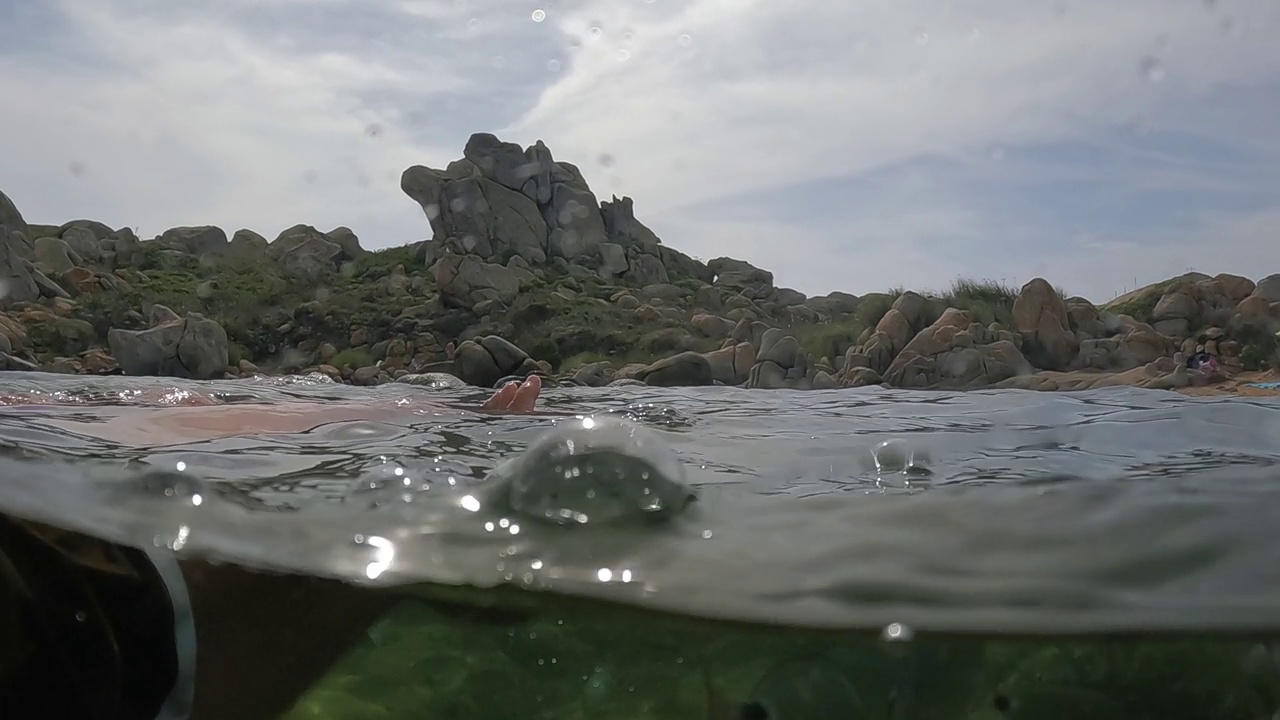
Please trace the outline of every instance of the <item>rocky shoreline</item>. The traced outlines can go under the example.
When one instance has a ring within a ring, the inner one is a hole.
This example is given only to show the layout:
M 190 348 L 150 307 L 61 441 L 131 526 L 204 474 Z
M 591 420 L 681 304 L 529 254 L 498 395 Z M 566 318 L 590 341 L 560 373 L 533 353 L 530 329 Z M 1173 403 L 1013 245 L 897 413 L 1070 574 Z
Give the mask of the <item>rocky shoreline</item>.
M 272 241 L 248 229 L 228 233 L 213 226 L 172 228 L 149 240 L 93 220 L 74 220 L 58 226 L 28 223 L 8 196 L 0 192 L 0 369 L 69 373 L 151 375 L 206 379 L 313 371 L 357 385 L 420 381 L 429 373 L 448 373 L 471 385 L 490 387 L 506 378 L 536 372 L 561 383 L 812 389 L 884 385 L 901 388 L 1078 390 L 1113 385 L 1174 389 L 1225 383 L 1242 373 L 1280 366 L 1280 273 L 1260 279 L 1191 273 L 1136 290 L 1101 306 L 1064 294 L 1040 277 L 1015 290 L 990 281 L 959 281 L 946 292 L 895 291 L 858 296 L 837 292 L 815 298 L 774 284 L 772 273 L 726 256 L 703 262 L 669 247 L 635 217 L 630 197 L 599 202 L 576 166 L 555 160 L 541 141 L 526 149 L 477 133 L 447 169 L 412 166 L 402 174 L 401 189 L 424 210 L 433 238 L 380 251 L 366 251 L 350 228 L 289 227 Z M 1201 350 L 1218 359 L 1217 372 L 1189 372 L 1184 359 Z

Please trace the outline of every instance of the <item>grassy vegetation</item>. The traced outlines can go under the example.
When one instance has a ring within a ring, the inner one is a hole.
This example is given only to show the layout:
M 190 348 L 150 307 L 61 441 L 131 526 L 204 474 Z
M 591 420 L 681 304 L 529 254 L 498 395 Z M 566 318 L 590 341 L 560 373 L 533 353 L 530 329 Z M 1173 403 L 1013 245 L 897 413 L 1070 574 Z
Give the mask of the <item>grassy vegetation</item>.
M 970 312 L 975 321 L 985 326 L 994 322 L 1006 327 L 1012 326 L 1012 308 L 1018 294 L 1018 290 L 995 280 L 977 280 L 961 278 L 955 281 L 950 289 L 941 295 L 941 299 L 947 306 Z
M 259 361 L 279 351 L 289 341 L 280 328 L 289 326 L 303 336 L 344 346 L 353 326 L 389 327 L 400 310 L 379 288 L 377 281 L 402 264 L 410 274 L 426 274 L 425 268 L 417 267 L 415 246 L 395 247 L 368 253 L 320 282 L 286 277 L 276 263 L 261 257 L 227 257 L 205 262 L 193 262 L 189 256 L 164 249 L 153 243 L 142 243 L 140 261 L 132 267 L 141 273 L 123 291 L 94 293 L 78 299 L 79 316 L 91 323 L 103 343 L 108 328 L 137 326 L 129 317 L 132 311 L 145 316 L 153 304 L 165 305 L 181 315 L 194 311 L 216 320 L 225 328 L 239 358 Z
M 510 339 L 536 359 L 545 360 L 558 370 L 564 371 L 598 360 L 606 360 L 616 367 L 631 362 L 650 362 L 658 356 L 682 349 L 680 344 L 691 336 L 684 323 L 663 319 L 641 321 L 633 311 L 624 309 L 599 297 L 612 294 L 610 289 L 583 281 L 580 297 L 568 300 L 551 297 L 545 293 L 531 292 L 516 301 L 507 318 L 513 329 Z M 717 342 L 694 337 L 694 349 L 709 350 L 718 346 Z
M 884 293 L 869 293 L 861 298 L 856 310 L 850 314 L 829 322 L 814 324 L 797 324 L 788 329 L 804 351 L 810 354 L 816 359 L 826 358 L 834 362 L 836 358 L 843 357 L 849 348 L 855 346 L 864 333 L 878 324 L 904 290 L 899 287 Z
M 373 365 L 373 360 L 368 352 L 359 348 L 351 348 L 341 351 L 334 355 L 327 363 L 333 367 L 340 369 L 350 366 L 351 368 L 356 369 Z
M 563 372 L 572 372 L 584 366 L 593 364 L 599 362 L 606 362 L 613 363 L 614 359 L 597 352 L 589 351 L 584 351 L 564 359 L 559 365 L 559 370 Z
M 905 291 L 901 288 L 895 288 L 885 293 L 872 293 L 863 297 L 855 312 L 832 322 L 809 325 L 794 325 L 790 330 L 804 349 L 816 358 L 826 357 L 832 360 L 843 355 L 849 347 L 856 345 L 858 340 L 868 328 L 874 328 L 897 300 Z M 943 307 L 952 307 L 970 312 L 976 321 L 984 325 L 995 322 L 1007 327 L 1012 326 L 1012 308 L 1019 290 L 994 280 L 979 280 L 960 278 L 945 292 L 933 293 Z
M 1251 370 L 1280 369 L 1280 337 L 1266 329 L 1250 326 L 1237 329 L 1233 336 L 1241 345 L 1240 360 L 1244 370 Z
M 1139 289 L 1121 296 L 1103 305 L 1101 309 L 1117 314 L 1127 315 L 1140 322 L 1149 323 L 1153 321 L 1154 310 L 1163 295 L 1180 280 L 1175 278 Z
M 419 263 L 419 249 L 417 243 L 369 252 L 343 268 L 343 274 L 356 282 L 369 282 L 390 274 L 396 266 L 402 265 L 410 275 L 416 270 L 426 270 Z
M 232 364 L 244 359 L 271 368 L 270 360 L 288 347 L 329 342 L 341 351 L 330 364 L 357 367 L 369 364 L 368 347 L 348 349 L 353 328 L 367 329 L 370 344 L 394 335 L 409 337 L 429 332 L 441 343 L 472 333 L 501 335 L 558 371 L 570 372 L 590 362 L 605 361 L 616 367 L 632 362 L 646 362 L 684 350 L 710 351 L 721 344 L 689 328 L 688 316 L 695 295 L 712 292 L 704 285 L 685 277 L 672 281 L 691 295 L 680 303 L 683 318 L 657 312 L 642 316 L 611 301 L 623 287 L 595 278 L 535 277 L 508 308 L 479 319 L 469 310 L 441 308 L 431 303 L 434 280 L 421 260 L 421 247 L 415 244 L 369 252 L 320 280 L 288 278 L 277 263 L 257 254 L 201 259 L 148 242 L 142 243 L 127 287 L 119 292 L 101 292 L 79 297 L 79 318 L 90 323 L 100 343 L 110 327 L 142 327 L 151 304 L 164 304 L 181 315 L 197 311 L 220 322 L 229 335 Z M 862 296 L 853 312 L 819 323 L 797 323 L 785 328 L 811 356 L 836 360 L 869 334 L 903 293 L 902 287 Z M 933 313 L 950 306 L 970 313 L 978 324 L 1011 326 L 1018 289 L 995 280 L 959 278 L 945 291 L 930 294 Z M 1119 298 L 1107 307 L 1148 322 L 1157 301 L 1174 279 Z M 1275 364 L 1275 337 L 1261 337 L 1243 344 L 1247 364 Z M 84 330 L 56 332 L 51 328 L 36 333 L 38 341 L 62 342 L 68 353 L 84 344 Z M 413 283 L 395 291 L 384 281 L 399 265 Z

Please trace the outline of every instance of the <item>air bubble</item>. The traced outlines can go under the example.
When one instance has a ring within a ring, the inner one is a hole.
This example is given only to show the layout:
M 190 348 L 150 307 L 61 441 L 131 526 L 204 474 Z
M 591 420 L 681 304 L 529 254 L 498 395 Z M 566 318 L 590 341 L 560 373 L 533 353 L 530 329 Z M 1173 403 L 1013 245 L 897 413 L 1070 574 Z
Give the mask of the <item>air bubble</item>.
M 511 509 L 525 517 L 566 525 L 595 524 L 655 517 L 669 517 L 682 511 L 695 496 L 684 482 L 683 468 L 675 454 L 652 431 L 616 416 L 605 415 L 562 422 L 517 457 L 494 470 L 489 481 L 497 483 Z
M 932 476 L 928 452 L 914 448 L 902 439 L 890 439 L 877 444 L 872 451 L 876 470 L 879 475 Z

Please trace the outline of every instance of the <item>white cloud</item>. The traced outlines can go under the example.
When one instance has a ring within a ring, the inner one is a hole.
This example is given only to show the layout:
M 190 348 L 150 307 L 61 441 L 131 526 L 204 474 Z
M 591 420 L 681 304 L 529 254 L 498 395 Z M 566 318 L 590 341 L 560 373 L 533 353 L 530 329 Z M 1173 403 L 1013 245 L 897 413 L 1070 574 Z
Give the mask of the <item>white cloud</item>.
M 778 282 L 810 292 L 944 286 L 958 274 L 1022 282 L 1032 272 L 1090 296 L 1115 294 L 1137 277 L 1152 280 L 1195 264 L 1254 275 L 1280 264 L 1272 251 L 1280 193 L 1280 146 L 1272 121 L 1280 109 L 1280 7 L 1268 0 L 1193 2 L 1074 0 L 870 0 L 859 2 L 728 0 L 559 0 L 555 3 L 404 0 L 373 5 L 352 0 L 203 0 L 177 4 L 116 0 L 45 5 L 63 12 L 66 24 L 47 53 L 0 54 L 0 96 L 20 99 L 0 115 L 0 134 L 8 141 L 0 184 L 37 223 L 86 215 L 153 234 L 175 224 L 247 225 L 269 236 L 296 222 L 351 226 L 373 247 L 409 242 L 429 232 L 420 211 L 398 191 L 399 172 L 412 163 L 446 165 L 475 130 L 527 144 L 541 137 L 559 159 L 580 164 L 597 195 L 632 194 L 639 216 L 673 246 L 697 256 L 740 256 L 774 271 Z
M 420 73 L 421 63 L 390 65 L 379 59 L 332 52 L 285 51 L 255 42 L 224 18 L 205 16 L 197 23 L 124 12 L 111 4 L 66 3 L 68 17 L 75 27 L 93 29 L 84 36 L 114 68 L 89 68 L 73 73 L 33 70 L 20 59 L 9 60 L 0 80 L 10 98 L 35 88 L 49 102 L 27 102 L 16 118 L 1 119 L 8 137 L 24 137 L 18 153 L 28 167 L 40 167 L 46 181 L 56 178 L 65 186 L 96 197 L 85 212 L 121 225 L 143 223 L 152 234 L 172 225 L 208 223 L 251 226 L 269 235 L 297 221 L 334 226 L 371 211 L 405 211 L 397 180 L 407 158 L 434 150 L 414 143 L 378 108 L 360 102 L 356 93 L 389 92 L 443 93 L 459 88 L 458 79 L 441 72 Z M 8 190 L 33 218 L 51 221 L 83 213 L 57 196 L 25 197 L 23 187 Z M 64 173 L 71 162 L 82 166 L 86 174 L 79 180 Z
M 691 202 L 810 178 L 857 172 L 922 153 L 952 153 L 975 147 L 1078 136 L 1097 124 L 1118 123 L 1224 81 L 1246 82 L 1261 72 L 1277 72 L 1273 36 L 1260 31 L 1233 38 L 1216 29 L 1215 16 L 1198 3 L 1088 1 L 1072 3 L 1059 15 L 1049 3 L 966 2 L 767 3 L 695 0 L 680 14 L 640 22 L 621 9 L 596 39 L 582 31 L 599 12 L 583 11 L 561 21 L 564 31 L 582 42 L 568 78 L 547 90 L 538 106 L 512 128 L 522 135 L 542 137 L 564 156 L 592 156 L 602 148 L 615 148 L 621 185 L 660 211 Z M 1258 0 L 1236 3 L 1252 17 L 1263 17 L 1274 4 Z M 625 64 L 613 55 L 618 47 L 631 50 Z M 1152 57 L 1159 70 L 1141 71 Z M 682 33 L 693 39 L 687 47 L 677 41 Z M 632 43 L 619 39 L 622 32 L 632 32 Z

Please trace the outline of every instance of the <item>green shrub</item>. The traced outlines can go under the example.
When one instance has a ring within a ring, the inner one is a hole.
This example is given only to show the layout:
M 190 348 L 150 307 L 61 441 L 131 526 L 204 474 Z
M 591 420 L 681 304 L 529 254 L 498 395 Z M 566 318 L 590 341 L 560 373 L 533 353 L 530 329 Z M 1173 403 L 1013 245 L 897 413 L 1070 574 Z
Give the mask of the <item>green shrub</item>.
M 358 348 L 351 348 L 342 351 L 333 356 L 327 364 L 339 369 L 349 366 L 354 369 L 370 366 L 374 364 L 372 359 L 368 351 Z
M 1018 291 L 1000 282 L 988 279 L 976 280 L 962 278 L 956 280 L 950 289 L 940 297 L 948 306 L 971 313 L 975 321 L 985 326 L 995 322 L 1007 327 L 1012 325 L 1012 310 Z
M 371 251 L 361 256 L 344 268 L 344 274 L 354 281 L 366 281 L 375 280 L 388 274 L 398 265 L 402 265 L 409 275 L 426 269 L 420 265 L 417 243 Z
M 1164 282 L 1157 283 L 1124 295 L 1103 305 L 1101 309 L 1112 313 L 1127 315 L 1140 322 L 1147 323 L 1153 322 L 1154 309 L 1164 294 L 1178 282 L 1178 277 Z
M 869 326 L 855 313 L 840 321 L 810 325 L 799 325 L 791 328 L 790 332 L 804 350 L 816 359 L 826 357 L 833 361 L 838 357 L 843 357 L 849 348 L 855 345 L 862 332 Z
M 1253 371 L 1280 368 L 1280 337 L 1264 328 L 1250 325 L 1233 330 L 1232 337 L 1241 344 L 1240 359 L 1243 369 Z
M 861 298 L 855 314 L 859 322 L 865 327 L 875 327 L 898 299 L 906 291 L 902 288 L 895 288 L 883 293 L 869 293 Z
M 551 365 L 553 369 L 560 369 L 564 367 L 565 363 L 556 344 L 547 338 L 541 338 L 536 340 L 526 348 L 526 351 L 533 360 L 546 361 Z
M 558 369 L 562 372 L 571 372 L 587 365 L 598 362 L 610 362 L 611 359 L 597 352 L 584 351 L 576 354 L 564 360 Z

